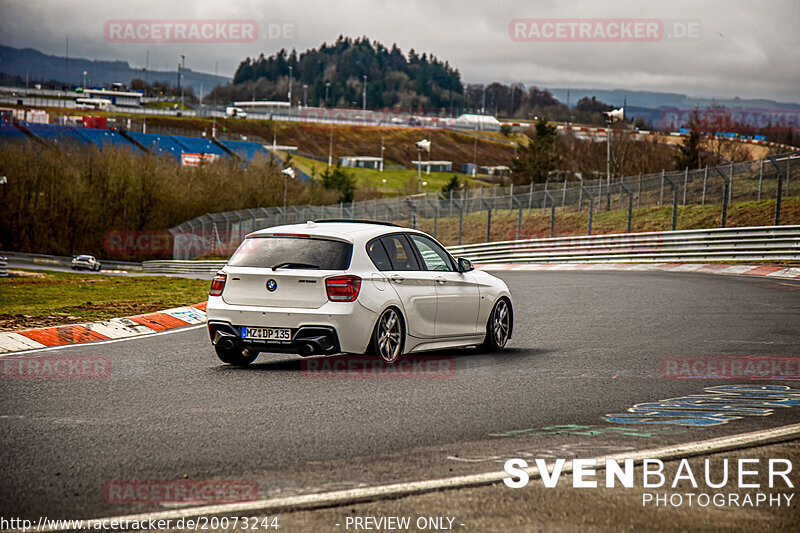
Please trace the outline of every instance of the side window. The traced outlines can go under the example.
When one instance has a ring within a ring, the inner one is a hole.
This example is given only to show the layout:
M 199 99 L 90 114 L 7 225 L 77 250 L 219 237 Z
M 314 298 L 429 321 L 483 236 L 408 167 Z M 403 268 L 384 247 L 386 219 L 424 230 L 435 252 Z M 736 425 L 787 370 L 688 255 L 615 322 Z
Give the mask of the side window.
M 367 253 L 370 258 L 379 271 L 388 271 L 392 269 L 387 253 L 379 238 L 367 243 Z
M 407 240 L 401 235 L 390 235 L 379 239 L 384 246 L 393 270 L 400 271 L 409 271 L 420 270 L 414 254 Z
M 421 235 L 415 234 L 409 235 L 419 251 L 427 270 L 432 271 L 454 271 L 455 269 L 450 257 L 444 249 L 431 239 Z

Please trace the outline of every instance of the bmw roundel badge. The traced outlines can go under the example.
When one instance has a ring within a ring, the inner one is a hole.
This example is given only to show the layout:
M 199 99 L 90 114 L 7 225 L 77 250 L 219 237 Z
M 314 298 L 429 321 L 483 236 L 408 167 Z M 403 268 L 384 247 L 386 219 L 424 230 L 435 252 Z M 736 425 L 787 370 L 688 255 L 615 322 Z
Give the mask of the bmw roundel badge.
M 273 279 L 269 279 L 266 284 L 266 287 L 269 292 L 274 292 L 277 288 L 277 282 Z

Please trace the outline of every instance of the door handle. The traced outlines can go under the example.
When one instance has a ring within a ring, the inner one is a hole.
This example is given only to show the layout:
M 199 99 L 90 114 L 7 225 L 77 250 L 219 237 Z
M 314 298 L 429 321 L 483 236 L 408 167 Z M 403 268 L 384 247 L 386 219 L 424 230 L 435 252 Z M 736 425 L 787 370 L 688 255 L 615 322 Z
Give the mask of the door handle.
M 441 276 L 435 278 L 436 282 L 440 284 L 445 284 L 447 281 L 447 279 Z
M 396 274 L 392 276 L 391 275 L 391 280 L 395 283 L 401 283 L 404 281 L 404 277 Z

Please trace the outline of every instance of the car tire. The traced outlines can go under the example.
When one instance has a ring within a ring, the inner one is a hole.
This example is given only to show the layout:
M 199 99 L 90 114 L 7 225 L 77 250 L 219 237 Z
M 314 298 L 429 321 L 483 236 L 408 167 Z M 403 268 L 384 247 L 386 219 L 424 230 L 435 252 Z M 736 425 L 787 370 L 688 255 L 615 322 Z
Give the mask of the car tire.
M 480 349 L 485 352 L 495 352 L 503 350 L 511 336 L 513 325 L 513 311 L 511 302 L 506 298 L 502 296 L 496 303 L 489 317 L 486 327 L 486 336 L 484 342 L 480 345 Z
M 372 334 L 369 350 L 370 355 L 376 355 L 381 358 L 384 363 L 389 364 L 394 364 L 402 353 L 404 344 L 405 332 L 404 320 L 399 310 L 393 307 L 389 307 L 380 314 Z
M 258 356 L 259 352 L 243 349 L 224 350 L 221 347 L 215 346 L 215 350 L 218 357 L 222 362 L 235 366 L 240 366 L 242 367 L 250 365 Z

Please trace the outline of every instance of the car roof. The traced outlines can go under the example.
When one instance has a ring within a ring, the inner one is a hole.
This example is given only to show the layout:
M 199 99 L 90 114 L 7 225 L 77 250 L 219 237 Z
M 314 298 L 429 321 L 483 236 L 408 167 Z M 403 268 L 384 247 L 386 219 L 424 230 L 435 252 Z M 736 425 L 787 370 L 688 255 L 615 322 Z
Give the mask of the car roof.
M 297 234 L 313 236 L 333 238 L 352 242 L 366 240 L 385 234 L 395 233 L 399 231 L 408 232 L 423 233 L 416 230 L 393 225 L 360 221 L 348 222 L 339 221 L 321 222 L 308 221 L 307 223 L 276 226 L 267 228 L 250 233 L 248 237 L 279 234 Z

